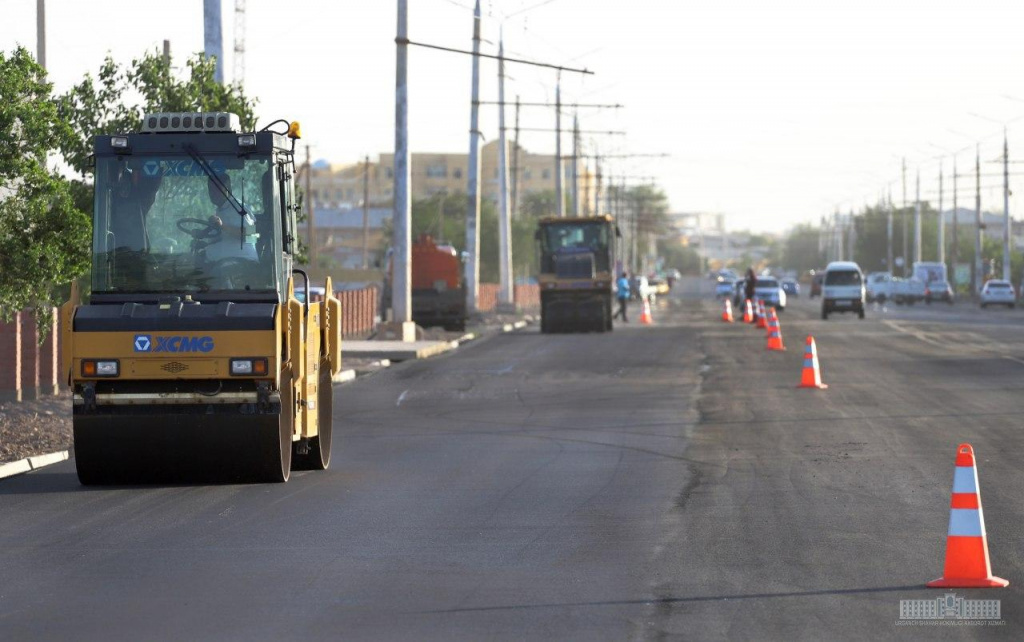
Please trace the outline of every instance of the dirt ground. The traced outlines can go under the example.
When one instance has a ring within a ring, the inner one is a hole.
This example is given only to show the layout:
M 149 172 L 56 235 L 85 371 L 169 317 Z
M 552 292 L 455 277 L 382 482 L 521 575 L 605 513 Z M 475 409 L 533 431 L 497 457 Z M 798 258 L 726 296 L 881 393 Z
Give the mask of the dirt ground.
M 0 404 L 0 463 L 15 461 L 25 457 L 44 454 L 69 449 L 72 444 L 71 400 L 70 392 L 65 390 L 58 396 L 45 396 L 35 400 L 19 402 L 10 401 Z

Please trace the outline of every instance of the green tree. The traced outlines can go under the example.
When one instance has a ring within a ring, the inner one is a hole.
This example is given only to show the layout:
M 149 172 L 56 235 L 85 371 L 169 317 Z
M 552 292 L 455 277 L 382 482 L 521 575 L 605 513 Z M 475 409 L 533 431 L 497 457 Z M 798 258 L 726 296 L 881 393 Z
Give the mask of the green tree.
M 85 272 L 88 265 L 89 219 L 74 203 L 68 182 L 56 172 L 47 167 L 47 156 L 72 137 L 71 129 L 60 117 L 51 95 L 52 85 L 46 81 L 45 70 L 36 64 L 27 50 L 18 47 L 10 56 L 0 53 L 0 150 L 0 318 L 10 319 L 12 314 L 27 307 L 46 308 L 57 302 L 56 289 Z
M 201 53 L 196 53 L 186 61 L 187 74 L 183 77 L 176 76 L 163 56 L 155 52 L 147 52 L 140 58 L 133 59 L 130 65 L 122 66 L 108 56 L 104 61 L 95 79 L 90 74 L 57 100 L 59 115 L 72 127 L 73 135 L 61 143 L 61 151 L 69 165 L 83 177 L 92 172 L 89 163 L 93 137 L 102 134 L 137 131 L 146 112 L 225 111 L 238 115 L 244 130 L 256 129 L 255 101 L 247 96 L 240 85 L 220 85 L 214 80 L 215 62 Z
M 783 268 L 796 270 L 798 274 L 803 274 L 812 269 L 818 269 L 824 266 L 825 259 L 823 253 L 819 251 L 819 245 L 820 229 L 810 224 L 799 224 L 792 229 L 782 244 L 780 264 Z

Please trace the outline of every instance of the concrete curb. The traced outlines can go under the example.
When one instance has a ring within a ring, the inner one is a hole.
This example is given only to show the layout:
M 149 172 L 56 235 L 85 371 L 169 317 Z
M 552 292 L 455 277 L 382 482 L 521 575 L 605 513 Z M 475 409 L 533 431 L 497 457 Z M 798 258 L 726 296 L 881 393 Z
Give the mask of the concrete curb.
M 0 479 L 9 477 L 39 469 L 47 466 L 65 461 L 69 459 L 69 452 L 65 450 L 43 455 L 29 457 L 13 462 L 0 465 Z

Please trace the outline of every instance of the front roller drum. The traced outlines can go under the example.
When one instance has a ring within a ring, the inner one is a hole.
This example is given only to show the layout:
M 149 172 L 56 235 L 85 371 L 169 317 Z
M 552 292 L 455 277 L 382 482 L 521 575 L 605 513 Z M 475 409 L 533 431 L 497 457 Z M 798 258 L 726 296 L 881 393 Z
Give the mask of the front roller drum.
M 297 470 L 325 470 L 329 467 L 331 456 L 333 425 L 333 385 L 330 364 L 325 360 L 320 363 L 319 369 L 317 405 L 318 435 L 308 441 L 305 453 L 300 453 L 296 446 L 296 451 L 293 455 L 293 468 Z
M 139 406 L 112 414 L 101 411 L 73 416 L 75 462 L 80 482 L 84 485 L 158 483 L 211 483 L 284 482 L 289 478 L 292 458 L 291 435 L 293 422 L 290 401 L 282 394 L 281 411 L 267 414 L 224 412 L 225 408 L 184 406 Z

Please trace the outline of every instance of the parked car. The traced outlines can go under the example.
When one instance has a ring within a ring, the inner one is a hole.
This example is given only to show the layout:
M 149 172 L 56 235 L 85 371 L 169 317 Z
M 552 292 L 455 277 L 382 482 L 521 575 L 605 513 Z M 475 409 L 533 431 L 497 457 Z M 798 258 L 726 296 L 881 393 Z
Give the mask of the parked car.
M 1010 308 L 1015 308 L 1015 294 L 1012 286 L 1009 281 L 992 279 L 986 282 L 983 286 L 980 293 L 980 307 L 985 308 L 989 305 L 1006 305 Z
M 812 277 L 809 298 L 813 299 L 814 297 L 822 295 L 822 285 L 824 277 L 824 272 L 817 272 Z
M 925 293 L 925 303 L 929 304 L 933 301 L 945 301 L 950 304 L 954 304 L 954 294 L 951 285 L 946 281 L 932 281 L 926 284 Z
M 715 293 L 716 298 L 732 298 L 735 293 L 735 280 L 725 280 L 717 282 Z
M 796 298 L 799 297 L 800 291 L 800 283 L 793 278 L 784 278 L 781 283 L 782 290 L 787 294 L 785 295 Z
M 843 262 L 837 261 L 829 264 L 826 268 L 823 280 L 822 303 L 822 319 L 827 320 L 830 314 L 836 312 L 856 312 L 861 320 L 865 318 L 865 301 L 866 295 L 863 275 L 858 264 L 854 262 Z
M 787 301 L 786 294 L 781 287 L 777 279 L 773 277 L 767 277 L 763 276 L 756 279 L 755 286 L 755 297 L 760 300 L 764 300 L 765 306 L 774 307 L 780 312 L 785 309 Z
M 867 302 L 878 302 L 883 304 L 888 300 L 892 300 L 893 278 L 891 272 L 874 272 L 867 275 L 865 285 Z
M 924 282 L 915 278 L 906 279 L 898 278 L 893 278 L 892 283 L 891 296 L 893 301 L 898 304 L 912 305 L 917 302 L 925 300 L 925 292 L 926 288 Z

